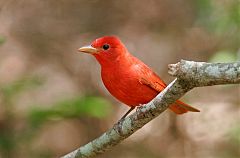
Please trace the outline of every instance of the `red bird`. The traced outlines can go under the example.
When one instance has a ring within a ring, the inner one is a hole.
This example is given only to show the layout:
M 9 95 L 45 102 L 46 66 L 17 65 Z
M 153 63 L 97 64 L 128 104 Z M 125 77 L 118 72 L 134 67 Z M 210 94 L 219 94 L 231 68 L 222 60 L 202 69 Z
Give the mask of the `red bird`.
M 129 111 L 121 118 L 123 118 L 126 116 L 137 106 L 148 103 L 150 101 L 159 93 L 166 87 L 166 85 L 157 74 L 154 73 L 148 66 L 138 59 L 129 53 L 127 49 L 121 41 L 117 37 L 113 36 L 106 36 L 97 39 L 93 41 L 91 45 L 79 48 L 80 52 L 88 53 L 93 55 L 101 65 L 101 74 L 102 80 L 105 86 L 111 94 L 119 100 L 124 103 L 130 107 Z M 189 105 L 182 102 L 178 100 L 173 104 L 168 107 L 177 114 L 181 114 L 185 113 L 189 111 L 195 112 L 199 112 L 199 110 L 194 108 Z

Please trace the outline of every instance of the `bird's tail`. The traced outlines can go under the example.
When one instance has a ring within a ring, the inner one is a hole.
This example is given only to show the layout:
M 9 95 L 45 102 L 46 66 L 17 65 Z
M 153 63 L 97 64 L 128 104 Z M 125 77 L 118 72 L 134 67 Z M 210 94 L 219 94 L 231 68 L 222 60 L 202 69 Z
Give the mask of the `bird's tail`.
M 188 112 L 188 111 L 193 112 L 199 112 L 201 111 L 189 105 L 178 100 L 173 104 L 169 106 L 171 107 L 168 107 L 174 112 L 177 114 L 182 114 Z

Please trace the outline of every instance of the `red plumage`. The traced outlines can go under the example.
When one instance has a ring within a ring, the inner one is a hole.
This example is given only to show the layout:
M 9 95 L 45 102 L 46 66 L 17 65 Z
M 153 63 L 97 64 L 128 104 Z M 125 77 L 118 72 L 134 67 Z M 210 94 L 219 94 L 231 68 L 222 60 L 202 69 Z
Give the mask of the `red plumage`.
M 138 59 L 129 53 L 124 45 L 117 37 L 111 36 L 107 36 L 100 38 L 96 39 L 90 46 L 78 49 L 83 52 L 93 54 L 101 65 L 101 74 L 102 80 L 105 86 L 112 95 L 122 102 L 131 107 L 135 107 L 149 102 L 160 92 L 166 87 L 166 85 L 157 74 L 154 73 L 148 66 Z M 192 107 L 180 101 L 176 101 L 176 102 L 168 107 L 173 111 L 178 114 L 182 114 L 188 111 L 199 112 L 199 110 Z

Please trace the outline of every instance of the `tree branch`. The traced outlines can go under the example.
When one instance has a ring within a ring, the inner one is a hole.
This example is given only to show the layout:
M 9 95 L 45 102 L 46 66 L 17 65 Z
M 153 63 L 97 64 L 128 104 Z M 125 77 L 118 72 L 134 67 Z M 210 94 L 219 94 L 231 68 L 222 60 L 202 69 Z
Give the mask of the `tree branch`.
M 240 82 L 240 62 L 230 63 L 212 63 L 198 62 L 182 60 L 176 64 L 170 64 L 169 67 L 169 74 L 176 77 L 186 81 L 191 81 L 194 87 L 210 86 L 214 85 L 227 84 L 239 84 Z
M 240 84 L 240 62 L 232 63 L 209 63 L 189 61 L 181 60 L 178 64 L 169 64 L 169 74 L 178 78 L 169 84 L 166 88 L 151 101 L 143 106 L 138 107 L 136 111 L 124 119 L 119 121 L 110 129 L 99 137 L 85 145 L 84 145 L 72 152 L 62 157 L 63 158 L 88 158 L 104 152 L 109 149 L 118 144 L 125 139 L 131 135 L 136 131 L 141 128 L 150 121 L 159 115 L 167 109 L 169 105 L 173 103 L 194 87 L 209 86 L 217 85 L 222 84 Z

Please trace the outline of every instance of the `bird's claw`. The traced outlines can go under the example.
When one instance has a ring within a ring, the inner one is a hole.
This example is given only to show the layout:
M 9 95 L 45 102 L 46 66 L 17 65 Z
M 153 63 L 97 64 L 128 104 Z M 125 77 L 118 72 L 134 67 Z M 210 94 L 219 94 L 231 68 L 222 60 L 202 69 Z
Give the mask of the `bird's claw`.
M 139 105 L 136 110 L 137 113 L 139 113 L 145 104 L 139 104 Z

